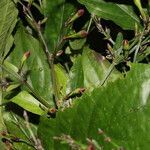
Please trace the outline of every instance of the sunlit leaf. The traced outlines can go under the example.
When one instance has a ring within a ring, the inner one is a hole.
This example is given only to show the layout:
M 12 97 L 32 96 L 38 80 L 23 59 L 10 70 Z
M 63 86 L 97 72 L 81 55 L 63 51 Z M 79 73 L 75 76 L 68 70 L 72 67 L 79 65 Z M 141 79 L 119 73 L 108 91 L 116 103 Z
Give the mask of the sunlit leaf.
M 31 95 L 27 92 L 25 91 L 23 91 L 21 92 L 10 100 L 12 102 L 20 106 L 26 110 L 35 114 L 41 115 L 44 114 L 44 109 L 43 111 L 40 107 L 41 104 Z

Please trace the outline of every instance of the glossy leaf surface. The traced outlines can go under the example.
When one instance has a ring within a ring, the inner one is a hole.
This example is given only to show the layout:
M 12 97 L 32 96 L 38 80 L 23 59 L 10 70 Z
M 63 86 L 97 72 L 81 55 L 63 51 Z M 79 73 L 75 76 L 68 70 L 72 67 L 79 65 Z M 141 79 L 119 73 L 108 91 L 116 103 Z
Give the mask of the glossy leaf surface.
M 131 30 L 133 30 L 135 27 L 135 23 L 140 26 L 140 21 L 136 14 L 135 13 L 133 7 L 129 5 L 117 4 L 118 3 L 107 2 L 103 0 L 78 0 L 81 4 L 85 5 L 85 6 L 91 14 L 93 14 L 97 15 L 97 16 L 107 20 L 111 20 L 112 21 L 124 29 Z

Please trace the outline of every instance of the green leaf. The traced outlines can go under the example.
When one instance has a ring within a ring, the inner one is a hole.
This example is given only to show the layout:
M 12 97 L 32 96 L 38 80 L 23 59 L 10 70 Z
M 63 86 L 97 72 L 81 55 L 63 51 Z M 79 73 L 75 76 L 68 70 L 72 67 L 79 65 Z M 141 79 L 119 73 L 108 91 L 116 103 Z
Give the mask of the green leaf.
M 20 83 L 13 83 L 7 87 L 6 92 L 9 92 L 15 89 L 20 86 Z
M 65 23 L 69 18 L 72 13 L 74 13 L 74 7 L 72 3 L 71 5 L 71 2 L 64 0 L 45 0 L 44 2 L 43 0 L 44 14 L 47 18 L 48 16 L 47 24 L 46 22 L 45 36 L 47 40 L 47 42 L 51 51 L 58 50 L 60 49 L 57 49 L 63 37 L 63 36 L 67 34 L 69 30 L 68 27 L 65 27 Z
M 4 122 L 3 121 L 1 109 L 0 110 L 0 132 L 4 131 L 2 130 L 5 129 Z M 0 104 L 2 104 L 2 89 L 0 89 Z
M 11 99 L 9 100 L 12 102 L 18 105 L 26 110 L 35 114 L 41 115 L 45 113 L 44 112 L 40 107 L 41 104 L 31 95 L 27 92 L 25 91 L 21 91 L 19 94 Z
M 5 59 L 8 54 L 9 53 L 11 48 L 13 45 L 14 40 L 13 36 L 10 36 L 7 41 L 7 44 L 6 44 L 3 56 L 3 59 Z
M 61 65 L 55 65 L 54 68 L 55 66 L 56 80 L 57 85 L 57 89 L 59 92 L 59 98 L 63 98 L 66 94 L 67 88 L 67 83 L 69 79 L 68 75 L 64 69 Z
M 41 43 L 32 36 L 27 33 L 27 32 L 21 24 L 17 31 L 14 38 L 15 40 L 15 48 L 9 57 L 10 62 L 16 66 L 19 67 L 21 62 L 21 59 L 25 52 L 30 51 L 31 53 L 30 57 L 27 60 L 24 65 L 24 69 L 23 67 L 24 72 L 27 71 L 29 71 L 28 77 L 28 81 L 35 91 L 39 93 L 39 95 L 48 101 L 49 101 L 49 103 L 53 104 L 52 99 L 52 91 L 51 76 L 51 72 L 44 52 L 42 48 Z
M 1 77 L 8 76 L 6 77 L 13 81 L 16 82 L 17 82 L 16 76 L 18 76 L 18 68 L 14 65 L 8 61 L 6 59 L 3 63 L 3 60 L 0 60 L 1 66 L 2 64 L 5 69 L 2 70 L 2 72 L 0 72 L 0 76 L 1 75 L 3 76 Z M 15 76 L 10 75 L 12 74 Z M 7 67 L 7 71 L 6 69 Z
M 108 71 L 111 64 L 101 55 L 97 53 L 86 47 L 87 48 L 84 48 L 82 56 L 78 56 L 75 61 L 73 67 L 71 68 L 70 79 L 70 85 L 72 90 L 76 89 L 77 88 L 84 87 L 88 89 L 93 89 L 93 88 L 98 86 L 105 77 Z M 117 71 L 114 68 L 114 71 L 113 71 L 108 79 L 108 81 L 113 81 L 117 79 L 121 74 Z
M 85 5 L 89 12 L 107 20 L 111 20 L 112 21 L 124 29 L 130 30 L 134 30 L 135 26 L 135 22 L 139 27 L 141 27 L 140 22 L 140 20 L 135 13 L 133 7 L 128 5 L 118 4 L 110 2 L 107 2 L 103 0 L 78 0 L 81 4 Z
M 82 38 L 84 39 L 79 39 L 71 40 L 69 41 L 70 47 L 74 50 L 78 50 L 82 49 L 82 48 L 84 45 L 86 41 L 86 38 Z
M 21 114 L 17 115 L 15 113 L 11 112 L 6 109 L 4 109 L 3 114 L 4 121 L 6 126 L 7 126 L 7 130 L 10 135 L 17 138 L 25 141 L 30 144 L 31 144 L 31 141 L 29 140 L 30 136 L 30 134 L 25 123 L 25 120 L 18 115 L 22 115 Z M 35 149 L 24 142 L 13 142 L 13 145 L 12 145 L 14 149 L 24 150 L 29 149 L 27 150 L 31 150 Z M 31 128 L 33 133 L 36 135 L 37 131 L 37 129 L 36 125 L 33 124 L 29 122 L 30 124 L 30 128 Z
M 138 52 L 137 61 L 139 62 L 146 58 L 146 57 L 150 55 L 150 46 L 148 46 L 143 52 L 139 53 Z
M 0 107 L 0 133 L 4 131 L 6 128 L 3 120 L 2 113 L 2 109 L 1 108 L 3 107 Z M 2 139 L 1 133 L 0 135 L 0 145 L 1 149 L 5 149 L 4 143 L 3 143 L 1 139 Z M 2 102 L 2 90 L 0 87 L 0 105 Z
M 7 40 L 11 40 L 9 39 L 12 32 L 15 26 L 16 25 L 18 12 L 13 2 L 11 1 L 13 0 L 1 0 L 0 3 L 0 15 L 1 13 L 0 18 L 0 53 L 2 54 L 4 51 L 7 41 Z
M 138 64 L 132 64 L 131 70 L 124 79 L 120 79 L 114 82 L 110 83 L 106 86 L 95 89 L 92 93 L 86 94 L 80 98 L 76 100 L 72 108 L 66 109 L 64 112 L 58 111 L 56 119 L 49 119 L 45 117 L 42 117 L 38 131 L 38 135 L 42 141 L 44 148 L 54 150 L 61 149 L 63 150 L 70 149 L 63 145 L 60 142 L 53 139 L 54 136 L 60 136 L 63 134 L 70 135 L 73 139 L 87 145 L 86 139 L 88 138 L 96 140 L 104 149 L 117 149 L 122 147 L 126 149 L 133 149 L 148 150 L 150 141 L 150 125 L 149 127 L 150 122 L 149 118 L 150 114 L 150 65 Z M 105 133 L 98 134 L 99 127 Z M 106 137 L 110 138 L 112 142 L 106 142 Z
M 5 60 L 4 62 L 4 66 L 9 70 L 11 70 L 15 73 L 19 72 L 18 71 L 18 68 L 16 66 L 9 62 Z
M 123 44 L 123 35 L 120 31 L 117 35 L 116 41 L 115 42 L 115 46 L 114 44 L 113 49 L 117 51 Z

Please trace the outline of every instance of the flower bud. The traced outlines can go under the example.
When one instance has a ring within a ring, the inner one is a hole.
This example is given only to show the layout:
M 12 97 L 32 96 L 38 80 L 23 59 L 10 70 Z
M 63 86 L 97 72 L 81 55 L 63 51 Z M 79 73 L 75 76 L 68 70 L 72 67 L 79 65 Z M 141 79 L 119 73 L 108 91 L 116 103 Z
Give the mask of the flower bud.
M 25 52 L 21 60 L 21 61 L 18 73 L 20 73 L 26 60 L 28 59 L 30 55 L 30 51 L 26 51 L 28 52 Z
M 78 17 L 84 16 L 82 15 L 86 12 L 85 11 L 84 9 L 80 9 L 80 11 L 79 9 L 77 13 Z
M 71 39 L 78 38 L 83 38 L 87 36 L 88 34 L 88 32 L 84 30 L 82 30 L 74 34 L 69 35 L 64 37 L 63 40 Z
M 30 55 L 30 51 L 26 51 L 28 52 L 25 52 L 21 60 L 21 61 L 22 66 L 24 62 L 28 59 Z
M 30 51 L 27 51 L 24 55 L 26 59 L 29 58 L 30 54 Z
M 123 49 L 126 51 L 130 50 L 129 49 L 129 41 L 128 40 L 124 40 L 123 43 Z
M 54 118 L 56 117 L 57 109 L 56 108 L 53 108 L 49 109 L 47 114 L 51 117 Z
M 66 26 L 70 24 L 80 17 L 85 13 L 85 10 L 83 9 L 79 9 L 81 10 L 78 10 L 76 14 L 66 22 Z

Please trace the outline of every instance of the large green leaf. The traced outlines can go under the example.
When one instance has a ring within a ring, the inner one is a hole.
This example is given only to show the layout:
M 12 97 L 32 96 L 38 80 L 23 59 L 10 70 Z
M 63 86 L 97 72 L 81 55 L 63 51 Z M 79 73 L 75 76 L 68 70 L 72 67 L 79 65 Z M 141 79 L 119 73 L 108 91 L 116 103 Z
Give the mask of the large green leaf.
M 44 12 L 45 16 L 48 17 L 47 24 L 46 22 L 45 36 L 47 40 L 47 42 L 51 51 L 57 50 L 57 46 L 60 44 L 60 40 L 61 42 L 63 36 L 68 33 L 68 28 L 65 27 L 65 23 L 69 18 L 72 12 L 73 14 L 74 12 L 74 8 L 73 4 L 70 3 L 73 3 L 65 0 L 45 0 L 44 2 L 43 0 L 43 4 Z
M 84 87 L 88 89 L 92 89 L 95 87 L 96 87 L 101 84 L 102 80 L 106 77 L 107 72 L 108 72 L 111 65 L 105 58 L 105 57 L 97 53 L 86 47 L 85 47 L 83 51 L 82 56 L 78 56 L 75 61 L 73 67 L 71 68 L 70 77 L 70 85 L 72 90 L 76 89 L 77 88 Z M 111 74 L 107 81 L 113 81 L 117 79 L 121 74 L 117 71 L 114 68 L 114 70 Z
M 11 1 L 13 0 L 1 0 L 0 3 L 0 15 L 1 13 L 0 18 L 0 53 L 3 53 L 5 46 L 14 28 L 17 21 L 17 16 L 18 12 L 13 2 Z
M 14 38 L 15 38 L 15 48 L 9 57 L 12 64 L 13 64 L 18 67 L 20 66 L 22 56 L 23 56 L 26 51 L 30 51 L 31 53 L 30 57 L 27 60 L 23 69 L 29 71 L 28 80 L 36 92 L 37 92 L 45 99 L 52 103 L 52 92 L 51 79 L 51 75 L 50 71 L 46 58 L 45 53 L 44 53 L 41 45 L 40 42 L 26 32 L 26 30 L 20 24 L 20 26 L 18 29 Z
M 56 119 L 49 119 L 45 117 L 41 117 L 41 122 L 38 131 L 39 137 L 40 137 L 45 148 L 46 149 L 59 149 L 64 150 L 68 149 L 66 146 L 61 144 L 57 141 L 52 138 L 55 136 L 60 136 L 63 134 L 71 135 L 71 137 L 77 141 L 82 143 L 87 144 L 86 138 L 95 139 L 104 149 L 114 149 L 116 145 L 123 147 L 128 150 L 134 149 L 135 150 L 148 150 L 150 141 L 150 118 L 149 120 L 150 112 L 150 65 L 136 64 L 132 64 L 131 70 L 124 79 L 118 79 L 117 81 L 110 83 L 103 87 L 96 89 L 90 94 L 86 94 L 81 98 L 76 100 L 74 104 L 73 108 L 69 108 L 62 112 L 58 112 Z M 99 128 L 105 131 L 101 135 L 97 133 Z M 112 142 L 106 142 L 106 137 L 109 136 Z
M 140 21 L 136 14 L 135 13 L 133 7 L 131 6 L 120 4 L 113 3 L 111 2 L 107 2 L 103 0 L 78 0 L 81 4 L 85 5 L 89 12 L 107 20 L 111 20 L 112 21 L 123 28 L 123 29 L 127 29 L 132 30 L 135 28 L 135 23 L 140 26 Z

